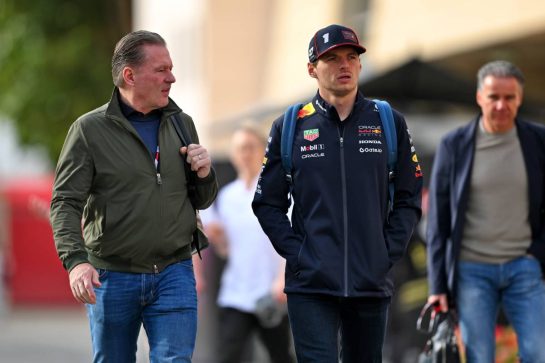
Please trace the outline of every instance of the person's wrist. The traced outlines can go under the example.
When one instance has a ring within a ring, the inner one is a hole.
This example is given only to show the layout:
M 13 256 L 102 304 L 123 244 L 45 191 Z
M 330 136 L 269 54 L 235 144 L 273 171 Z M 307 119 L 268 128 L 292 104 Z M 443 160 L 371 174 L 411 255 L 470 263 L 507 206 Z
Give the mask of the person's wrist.
M 201 177 L 198 172 L 197 174 L 197 178 L 196 182 L 197 182 L 200 184 L 205 184 L 211 182 L 215 180 L 214 173 L 212 168 L 210 168 L 207 175 Z
M 68 273 L 69 272 L 75 267 L 78 265 L 85 263 L 89 263 L 86 252 L 81 254 L 77 254 L 72 256 L 64 261 L 64 266 Z

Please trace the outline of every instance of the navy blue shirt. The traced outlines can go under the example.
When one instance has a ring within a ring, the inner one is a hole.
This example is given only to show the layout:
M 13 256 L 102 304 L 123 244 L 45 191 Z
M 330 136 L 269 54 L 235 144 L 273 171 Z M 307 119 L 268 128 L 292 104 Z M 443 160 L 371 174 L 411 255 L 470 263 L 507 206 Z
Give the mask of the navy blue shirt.
M 135 110 L 120 99 L 121 110 L 124 115 L 136 130 L 149 151 L 151 156 L 154 157 L 157 150 L 158 142 L 158 133 L 162 111 L 159 109 L 154 110 L 146 114 L 144 114 Z

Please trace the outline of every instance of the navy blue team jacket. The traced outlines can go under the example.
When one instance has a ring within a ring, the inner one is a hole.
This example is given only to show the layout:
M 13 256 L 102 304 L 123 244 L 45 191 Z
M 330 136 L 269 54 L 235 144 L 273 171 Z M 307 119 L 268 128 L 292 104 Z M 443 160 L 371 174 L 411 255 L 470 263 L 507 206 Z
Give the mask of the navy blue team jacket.
M 393 284 L 389 276 L 391 266 L 402 257 L 415 226 L 421 215 L 422 174 L 403 115 L 394 111 L 398 148 L 398 158 L 395 181 L 395 195 L 393 212 L 388 212 L 388 185 L 387 146 L 376 105 L 358 93 L 353 111 L 347 119 L 341 122 L 335 108 L 326 103 L 318 94 L 299 112 L 292 153 L 293 173 L 293 207 L 291 224 L 287 214 L 290 204 L 288 196 L 289 187 L 281 161 L 280 144 L 283 116 L 273 123 L 258 185 L 252 205 L 254 212 L 277 252 L 287 260 L 285 292 L 316 293 L 346 297 L 387 297 L 393 294 Z

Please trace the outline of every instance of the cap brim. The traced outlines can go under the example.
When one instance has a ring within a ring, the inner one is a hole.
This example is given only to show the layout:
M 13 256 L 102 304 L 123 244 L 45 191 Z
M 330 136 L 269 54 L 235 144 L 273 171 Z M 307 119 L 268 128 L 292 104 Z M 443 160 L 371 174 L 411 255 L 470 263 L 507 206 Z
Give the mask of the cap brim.
M 336 44 L 330 47 L 321 53 L 317 55 L 316 59 L 318 59 L 325 54 L 330 51 L 337 48 L 344 46 L 349 46 L 354 48 L 359 52 L 357 53 L 362 54 L 366 52 L 366 48 L 358 44 L 350 43 L 352 42 L 346 42 L 348 43 L 344 43 Z

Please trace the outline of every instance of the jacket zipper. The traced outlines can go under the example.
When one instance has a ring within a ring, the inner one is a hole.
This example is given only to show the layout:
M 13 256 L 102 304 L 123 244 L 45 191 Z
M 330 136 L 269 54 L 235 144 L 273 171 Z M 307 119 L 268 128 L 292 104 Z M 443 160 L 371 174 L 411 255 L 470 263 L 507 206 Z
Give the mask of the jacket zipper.
M 156 173 L 156 183 L 159 188 L 159 193 L 162 194 L 162 177 L 160 171 L 160 167 L 159 169 L 155 166 L 153 160 L 152 166 Z M 124 123 L 120 120 L 121 124 L 133 135 L 144 148 L 147 152 L 147 147 L 142 140 L 137 132 L 135 132 L 129 128 L 126 127 Z M 159 213 L 161 222 L 163 219 L 163 207 L 162 198 L 160 198 L 160 209 Z M 153 273 L 159 273 L 159 269 L 158 265 L 154 263 L 152 266 Z M 161 127 L 163 124 L 163 122 L 160 122 L 158 133 L 158 146 L 161 132 Z M 163 228 L 160 229 L 163 231 Z
M 156 183 L 159 189 L 159 195 L 160 193 L 159 202 L 159 223 L 163 222 L 163 209 L 162 196 L 161 198 L 162 192 L 162 182 L 163 184 L 162 177 L 160 171 L 160 154 L 159 156 L 159 160 L 155 161 L 154 159 L 152 162 L 152 166 L 155 171 L 156 175 Z M 159 273 L 159 268 L 157 264 L 153 261 L 152 269 L 154 273 Z M 161 122 L 159 127 L 158 134 L 158 153 L 160 150 L 159 143 L 161 126 L 164 122 Z M 139 136 L 137 138 L 140 143 L 145 149 L 147 152 L 147 148 Z M 161 228 L 161 232 L 165 229 Z
M 343 214 L 343 231 L 344 253 L 344 295 L 346 298 L 348 295 L 348 221 L 347 200 L 346 179 L 346 175 L 344 153 L 344 128 L 338 127 L 338 132 L 340 144 L 340 160 L 341 170 L 342 192 Z
M 159 221 L 160 225 L 163 222 L 164 210 L 162 191 L 162 183 L 163 183 L 160 170 L 161 172 L 160 153 L 157 163 L 156 169 L 157 183 L 159 190 Z M 159 151 L 160 149 L 160 144 L 161 126 L 164 126 L 164 122 L 160 122 L 157 138 L 157 145 Z M 159 269 L 156 263 L 154 263 L 153 266 L 154 273 L 159 273 Z M 161 233 L 161 242 L 163 239 L 164 229 L 162 225 L 160 229 Z
M 160 208 L 159 213 L 160 219 L 159 217 L 159 222 L 160 224 L 163 220 L 163 212 L 162 191 L 162 180 L 161 175 L 159 171 L 157 171 L 157 183 L 159 190 L 159 195 L 160 193 L 159 200 L 159 208 Z M 159 273 L 158 265 L 154 263 L 153 266 L 154 273 Z M 161 231 L 165 230 L 161 226 Z

